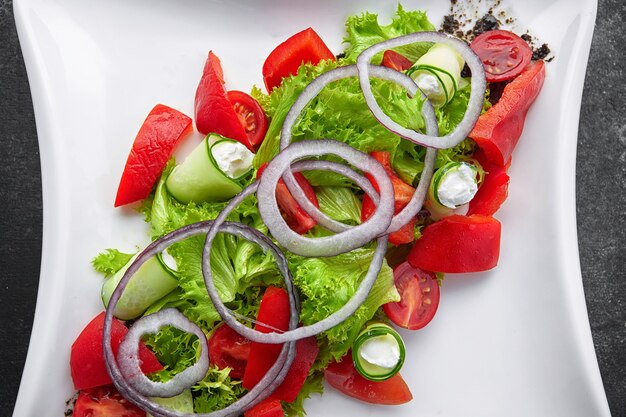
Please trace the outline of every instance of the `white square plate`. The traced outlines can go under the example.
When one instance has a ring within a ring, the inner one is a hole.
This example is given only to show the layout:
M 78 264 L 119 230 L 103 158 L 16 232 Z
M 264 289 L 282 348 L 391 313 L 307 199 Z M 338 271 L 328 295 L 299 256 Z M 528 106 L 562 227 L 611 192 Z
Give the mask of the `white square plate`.
M 174 1 L 14 0 L 15 14 L 33 96 L 42 162 L 44 213 L 44 232 L 41 277 L 33 332 L 14 417 L 60 416 L 73 392 L 68 363 L 70 344 L 83 327 L 102 307 L 99 297 L 100 278 L 91 270 L 90 259 L 105 247 L 119 247 L 130 250 L 147 242 L 146 226 L 136 213 L 112 208 L 117 185 L 130 145 L 140 124 L 153 105 L 160 102 L 192 115 L 193 97 L 208 50 L 213 49 L 222 59 L 229 89 L 248 90 L 252 84 L 262 85 L 261 64 L 271 49 L 287 36 L 312 25 L 335 52 L 340 52 L 345 16 L 367 10 L 380 13 L 384 20 L 394 13 L 396 2 L 364 1 L 296 1 L 214 0 Z M 367 405 L 342 396 L 328 388 L 323 401 L 316 397 L 308 402 L 308 416 L 338 415 L 399 416 L 568 416 L 606 416 L 610 415 L 595 357 L 586 310 L 578 257 L 575 212 L 575 163 L 578 120 L 584 75 L 596 12 L 596 0 L 527 0 L 510 6 L 521 28 L 528 28 L 553 48 L 557 58 L 547 66 L 547 78 L 541 95 L 529 113 L 524 134 L 514 154 L 509 199 L 497 215 L 503 226 L 500 266 L 488 273 L 446 277 L 437 319 L 422 332 L 404 333 L 409 351 L 403 374 L 415 396 L 409 405 L 388 408 Z M 433 22 L 438 24 L 450 5 L 447 1 L 405 0 L 406 9 L 427 9 Z

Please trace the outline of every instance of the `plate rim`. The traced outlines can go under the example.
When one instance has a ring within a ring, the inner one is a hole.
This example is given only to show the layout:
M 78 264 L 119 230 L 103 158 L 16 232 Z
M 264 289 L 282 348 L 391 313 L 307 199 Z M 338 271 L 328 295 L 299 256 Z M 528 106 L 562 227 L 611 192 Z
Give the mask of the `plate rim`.
M 34 340 L 47 331 L 45 324 L 51 319 L 48 314 L 51 307 L 44 309 L 40 306 L 47 305 L 42 300 L 51 296 L 47 290 L 53 290 L 44 278 L 46 270 L 61 262 L 52 257 L 56 241 L 64 239 L 64 235 L 58 226 L 64 203 L 54 199 L 54 190 L 58 185 L 59 172 L 55 168 L 58 159 L 54 148 L 46 138 L 54 129 L 54 108 L 48 88 L 48 74 L 28 16 L 28 8 L 41 0 L 13 0 L 14 19 L 27 72 L 34 109 L 40 155 L 43 209 L 41 263 L 35 312 L 28 350 L 13 415 L 28 401 L 24 381 L 41 366 L 41 357 L 36 355 Z M 576 316 L 573 320 L 580 325 L 575 335 L 583 352 L 585 374 L 592 379 L 590 386 L 594 403 L 602 407 L 606 417 L 611 415 L 601 376 L 593 341 L 584 291 L 578 244 L 576 209 L 576 162 L 577 140 L 570 140 L 567 144 L 562 157 L 558 158 L 556 172 L 564 185 L 556 201 L 560 202 L 559 208 L 565 214 L 559 224 L 557 237 L 563 250 L 559 257 L 562 269 L 578 278 L 571 280 L 566 299 L 569 303 L 572 311 Z M 588 17 L 582 20 L 575 42 L 578 46 L 573 49 L 572 67 L 566 74 L 570 88 L 563 92 L 561 98 L 568 104 L 560 116 L 567 116 L 569 123 L 564 124 L 566 137 L 578 138 L 580 114 L 584 82 L 597 13 L 598 0 L 580 0 L 582 10 Z

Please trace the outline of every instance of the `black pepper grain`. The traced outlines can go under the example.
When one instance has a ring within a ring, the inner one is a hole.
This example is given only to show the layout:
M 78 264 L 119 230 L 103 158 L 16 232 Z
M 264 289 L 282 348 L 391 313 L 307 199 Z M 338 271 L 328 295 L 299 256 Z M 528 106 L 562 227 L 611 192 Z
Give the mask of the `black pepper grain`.
M 472 30 L 474 37 L 486 32 L 499 29 L 500 25 L 499 21 L 496 18 L 493 14 L 488 13 L 478 20 L 474 26 Z

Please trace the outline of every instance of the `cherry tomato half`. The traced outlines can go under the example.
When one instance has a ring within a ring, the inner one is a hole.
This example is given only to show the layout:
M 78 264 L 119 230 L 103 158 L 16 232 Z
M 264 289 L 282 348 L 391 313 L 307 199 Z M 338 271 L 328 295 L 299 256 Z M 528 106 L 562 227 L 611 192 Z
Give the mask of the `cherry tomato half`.
M 397 325 L 404 328 L 412 330 L 420 329 L 427 325 L 433 318 L 438 308 L 440 297 L 440 289 L 434 273 L 412 267 L 407 261 L 394 268 L 394 281 L 401 298 L 400 302 L 394 302 L 383 305 L 383 308 L 388 317 Z
M 226 324 L 221 324 L 211 336 L 208 343 L 210 363 L 214 364 L 221 369 L 227 367 L 231 368 L 230 377 L 242 379 L 243 377 L 250 352 L 251 341 L 240 335 Z
M 109 385 L 81 391 L 78 397 L 73 410 L 72 417 L 145 417 L 147 413 L 122 397 L 112 385 Z
M 504 30 L 495 30 L 482 33 L 473 40 L 470 46 L 473 51 L 478 55 L 483 63 L 485 69 L 487 81 L 492 82 L 499 82 L 509 80 L 516 77 L 527 67 L 531 60 L 532 52 L 529 46 L 522 38 L 511 32 Z
M 267 131 L 267 120 L 264 111 L 256 100 L 249 95 L 241 91 L 233 90 L 227 92 L 227 97 L 231 104 L 244 129 L 250 144 L 255 150 L 259 147 L 264 138 Z

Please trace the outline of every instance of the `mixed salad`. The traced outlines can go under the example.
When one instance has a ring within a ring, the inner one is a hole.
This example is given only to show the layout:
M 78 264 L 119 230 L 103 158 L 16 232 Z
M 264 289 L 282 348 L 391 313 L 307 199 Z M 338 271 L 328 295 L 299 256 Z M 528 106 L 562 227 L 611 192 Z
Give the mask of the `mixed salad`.
M 358 400 L 391 406 L 411 401 L 412 393 L 400 373 L 406 355 L 412 352 L 395 328 L 419 330 L 432 321 L 440 300 L 440 283 L 445 273 L 478 272 L 496 267 L 499 255 L 500 223 L 492 216 L 506 199 L 509 180 L 507 171 L 529 107 L 540 92 L 546 71 L 542 60 L 531 61 L 532 52 L 526 42 L 511 32 L 496 29 L 479 35 L 470 43 L 437 32 L 424 12 L 399 9 L 389 26 L 380 25 L 376 15 L 368 12 L 346 19 L 345 51 L 336 56 L 311 27 L 293 35 L 271 51 L 262 68 L 265 91 L 255 85 L 250 92 L 229 91 L 217 52 L 210 51 L 196 92 L 194 119 L 160 103 L 151 110 L 135 138 L 119 186 L 114 206 L 135 205 L 149 223 L 152 243 L 136 255 L 108 249 L 93 259 L 94 268 L 105 275 L 102 289 L 103 311 L 88 324 L 72 345 L 70 367 L 77 394 L 72 416 L 172 416 L 191 415 L 268 417 L 304 415 L 303 400 L 323 390 L 322 382 Z M 175 162 L 171 153 L 194 131 L 194 127 L 207 137 L 183 160 Z

